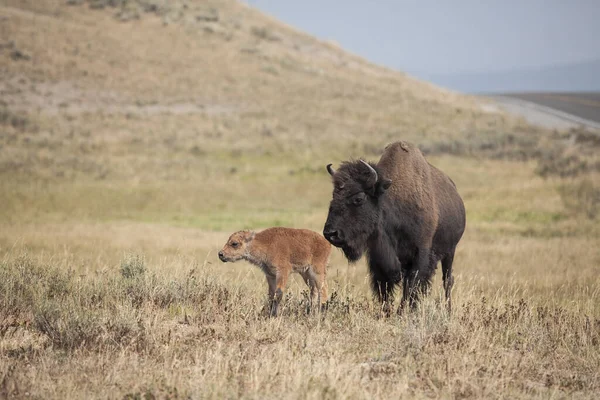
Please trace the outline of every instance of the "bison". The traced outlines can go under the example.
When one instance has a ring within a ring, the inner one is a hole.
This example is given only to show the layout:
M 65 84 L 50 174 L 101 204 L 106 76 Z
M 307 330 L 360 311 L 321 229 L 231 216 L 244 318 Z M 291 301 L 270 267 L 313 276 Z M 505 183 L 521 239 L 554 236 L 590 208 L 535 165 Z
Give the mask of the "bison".
M 265 274 L 268 284 L 269 303 L 271 316 L 276 316 L 278 312 L 278 307 L 283 295 L 289 276 L 293 272 L 299 273 L 311 290 L 311 308 L 315 303 L 323 305 L 327 299 L 326 269 L 328 264 L 332 246 L 319 234 L 311 230 L 276 227 L 266 229 L 258 233 L 246 230 L 233 233 L 218 255 L 222 262 L 234 262 L 243 259 L 260 267 Z
M 442 264 L 443 280 L 447 310 L 451 312 L 451 291 L 453 284 L 452 266 L 456 247 L 464 232 L 466 222 L 464 205 L 454 183 L 447 175 L 428 163 L 419 149 L 413 145 L 405 142 L 397 142 L 387 145 L 377 165 L 362 160 L 343 162 L 337 171 L 327 164 L 327 169 L 332 178 L 334 189 L 323 234 L 332 245 L 341 248 L 349 262 L 356 262 L 366 251 L 373 292 L 380 302 L 385 313 L 389 314 L 396 285 L 403 284 L 402 299 L 397 313 L 402 311 L 407 303 L 413 308 L 418 302 L 420 293 L 428 292 L 430 281 L 440 260 Z

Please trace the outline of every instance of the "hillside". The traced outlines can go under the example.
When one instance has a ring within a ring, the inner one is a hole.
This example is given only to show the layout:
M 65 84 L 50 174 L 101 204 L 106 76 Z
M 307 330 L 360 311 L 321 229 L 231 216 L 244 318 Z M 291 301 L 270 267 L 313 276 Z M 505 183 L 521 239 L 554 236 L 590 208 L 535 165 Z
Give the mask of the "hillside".
M 492 132 L 514 130 L 515 122 L 503 115 L 485 113 L 474 99 L 446 91 L 399 73 L 369 63 L 334 46 L 294 30 L 236 1 L 165 2 L 144 0 L 119 2 L 91 1 L 92 5 L 124 3 L 119 7 L 91 8 L 87 2 L 50 0 L 23 1 L 3 1 L 3 44 L 0 56 L 2 101 L 9 112 L 25 111 L 42 133 L 30 138 L 31 146 L 43 139 L 50 161 L 46 162 L 31 154 L 25 169 L 35 176 L 41 163 L 49 174 L 61 174 L 59 163 L 69 163 L 69 157 L 78 153 L 80 165 L 70 165 L 81 174 L 107 177 L 129 178 L 138 173 L 167 174 L 164 157 L 173 157 L 199 169 L 215 162 L 214 152 L 242 152 L 252 158 L 268 151 L 277 155 L 304 157 L 324 151 L 331 158 L 345 157 L 350 149 L 376 154 L 383 145 L 400 137 L 425 146 Z M 153 153 L 144 165 L 133 165 L 117 149 L 125 147 L 137 153 Z M 16 157 L 1 160 L 3 165 L 17 163 L 24 149 L 22 143 L 8 142 L 3 144 Z M 93 138 L 85 134 L 93 130 Z

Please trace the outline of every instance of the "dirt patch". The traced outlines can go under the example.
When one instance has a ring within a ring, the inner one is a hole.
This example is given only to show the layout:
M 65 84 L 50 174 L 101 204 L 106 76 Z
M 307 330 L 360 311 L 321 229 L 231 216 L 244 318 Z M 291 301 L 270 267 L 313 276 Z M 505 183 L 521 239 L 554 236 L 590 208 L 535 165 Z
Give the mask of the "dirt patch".
M 17 77 L 12 79 L 0 80 L 0 105 L 15 111 L 35 111 L 52 115 L 63 114 L 95 113 L 132 115 L 183 114 L 193 114 L 197 113 L 214 114 L 232 113 L 239 108 L 233 105 L 213 104 L 201 99 L 183 102 L 173 102 L 165 101 L 163 104 L 135 101 L 113 91 L 84 89 L 74 82 L 62 81 L 54 83 L 48 82 L 33 82 L 23 77 Z

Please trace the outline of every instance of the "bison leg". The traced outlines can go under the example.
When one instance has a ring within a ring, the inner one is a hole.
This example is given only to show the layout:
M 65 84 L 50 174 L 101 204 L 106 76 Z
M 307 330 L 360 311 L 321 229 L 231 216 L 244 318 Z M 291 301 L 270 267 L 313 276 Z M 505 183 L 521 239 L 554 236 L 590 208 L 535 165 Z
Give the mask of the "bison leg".
M 451 292 L 453 287 L 454 281 L 452 270 L 453 261 L 454 255 L 454 250 L 452 250 L 446 257 L 442 259 L 442 264 L 443 282 L 445 293 L 446 306 L 448 313 L 451 313 L 452 306 L 451 301 Z
M 428 293 L 430 285 L 430 280 L 432 273 L 435 269 L 436 262 L 430 259 L 430 251 L 420 251 L 416 263 L 407 266 L 407 270 L 404 275 L 403 284 L 403 294 L 401 304 L 398 310 L 398 314 L 402 312 L 408 303 L 411 309 L 415 309 L 419 302 L 420 296 Z
M 403 281 L 403 294 L 400 306 L 398 310 L 399 315 L 403 311 L 408 303 L 411 309 L 415 309 L 422 295 L 427 294 L 430 286 L 429 281 L 425 276 L 419 276 L 419 271 L 412 271 L 407 273 Z
M 391 309 L 391 303 L 393 300 L 393 296 L 395 287 L 395 283 L 382 273 L 377 271 L 378 272 L 372 271 L 371 276 L 371 281 L 372 289 L 378 300 L 381 307 L 381 309 L 386 316 L 389 316 Z
M 403 279 L 403 290 L 401 303 L 398 309 L 398 314 L 401 314 L 409 303 L 412 305 L 411 299 L 413 298 L 414 285 L 414 281 L 413 272 L 405 272 Z

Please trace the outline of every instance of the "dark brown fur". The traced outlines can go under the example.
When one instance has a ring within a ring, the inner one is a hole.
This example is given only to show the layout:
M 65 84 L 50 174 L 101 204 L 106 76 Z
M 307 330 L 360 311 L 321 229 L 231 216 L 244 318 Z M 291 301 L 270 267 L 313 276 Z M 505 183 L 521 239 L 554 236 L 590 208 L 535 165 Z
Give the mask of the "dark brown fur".
M 389 307 L 396 285 L 403 282 L 403 296 L 400 310 L 407 301 L 414 306 L 420 292 L 426 292 L 438 262 L 442 261 L 443 277 L 448 309 L 452 309 L 450 293 L 453 285 L 452 266 L 455 249 L 465 229 L 465 209 L 455 185 L 445 174 L 427 162 L 418 148 L 405 142 L 396 142 L 387 146 L 378 163 L 368 165 L 359 161 L 343 163 L 338 172 L 328 169 L 333 176 L 334 190 L 324 235 L 332 244 L 341 247 L 349 260 L 356 262 L 366 250 L 374 290 L 385 307 Z
M 279 304 L 288 281 L 289 275 L 293 272 L 299 273 L 311 290 L 311 304 L 324 304 L 327 299 L 326 269 L 328 264 L 332 246 L 319 234 L 310 230 L 275 227 L 256 233 L 252 231 L 241 231 L 233 233 L 219 254 L 219 258 L 224 262 L 233 262 L 243 259 L 260 267 L 265 274 L 269 288 L 268 292 L 271 308 L 271 315 L 277 315 Z

